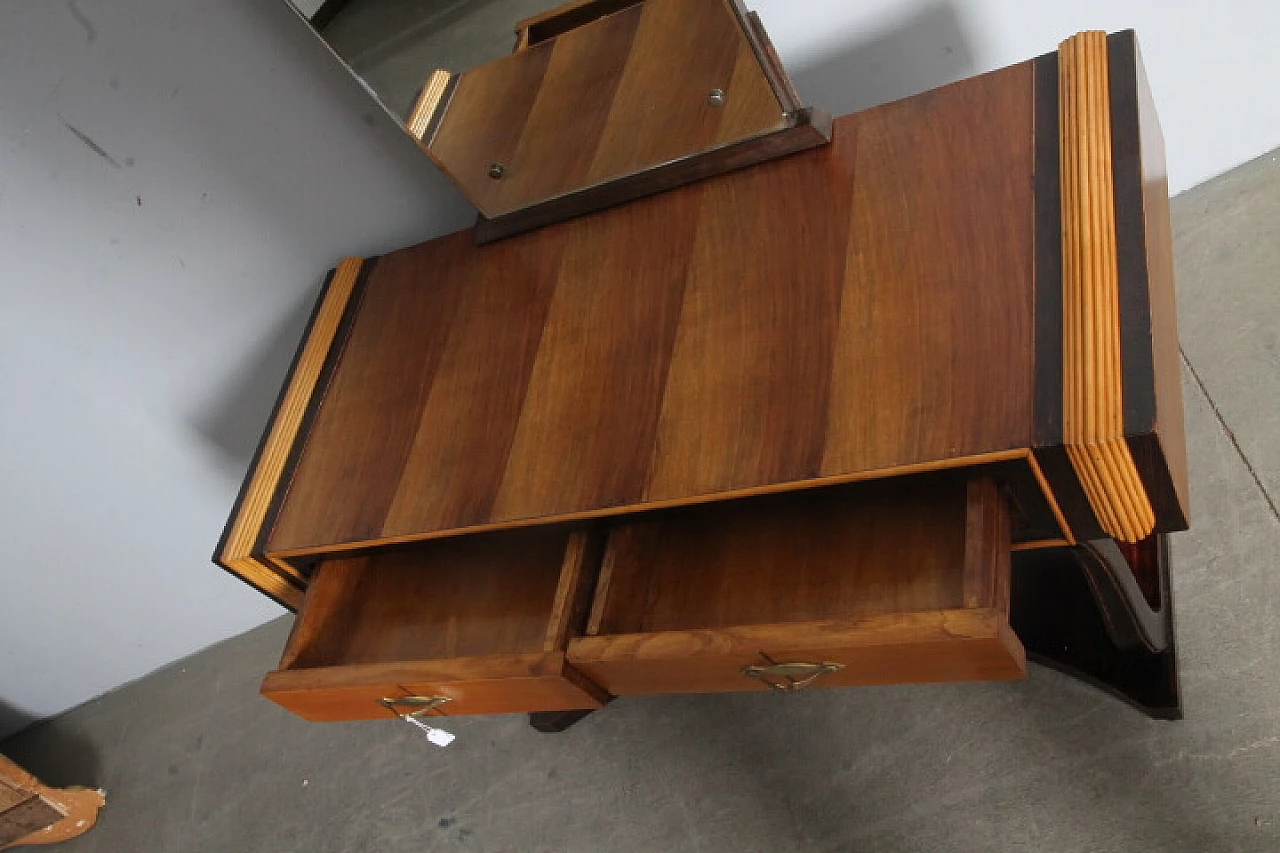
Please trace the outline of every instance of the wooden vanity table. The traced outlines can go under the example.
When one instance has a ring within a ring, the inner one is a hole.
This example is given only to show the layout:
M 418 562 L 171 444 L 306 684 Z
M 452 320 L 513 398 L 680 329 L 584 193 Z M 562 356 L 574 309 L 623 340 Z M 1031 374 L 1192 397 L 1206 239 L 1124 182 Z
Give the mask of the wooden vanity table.
M 1187 494 L 1168 207 L 1161 138 L 1132 33 L 1081 34 L 1050 55 L 833 121 L 830 143 L 484 244 L 467 230 L 380 257 L 344 260 L 330 276 L 214 559 L 299 615 L 278 669 L 265 677 L 263 694 L 309 720 L 525 712 L 550 731 L 617 696 L 1023 677 L 1028 656 L 1094 681 L 1157 716 L 1179 715 L 1165 533 L 1187 527 Z

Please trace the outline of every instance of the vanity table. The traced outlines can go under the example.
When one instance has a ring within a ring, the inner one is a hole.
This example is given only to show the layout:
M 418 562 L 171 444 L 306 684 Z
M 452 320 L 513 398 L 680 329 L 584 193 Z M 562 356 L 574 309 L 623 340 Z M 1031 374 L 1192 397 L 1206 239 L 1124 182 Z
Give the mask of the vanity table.
M 833 121 L 828 143 L 617 203 L 507 236 L 466 230 L 376 258 L 346 259 L 329 276 L 214 560 L 299 615 L 279 665 L 263 682 L 263 695 L 315 721 L 531 712 L 536 728 L 555 731 L 617 696 L 1022 678 L 1028 656 L 1092 681 L 1156 716 L 1180 715 L 1165 534 L 1187 528 L 1187 490 L 1168 205 L 1161 138 L 1133 33 L 1082 33 L 1049 55 Z

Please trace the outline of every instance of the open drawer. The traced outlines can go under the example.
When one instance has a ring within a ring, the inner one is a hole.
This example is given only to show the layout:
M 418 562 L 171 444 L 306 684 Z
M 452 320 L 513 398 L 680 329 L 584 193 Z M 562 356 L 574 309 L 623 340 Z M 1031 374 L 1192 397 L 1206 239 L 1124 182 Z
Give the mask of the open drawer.
M 1025 676 L 1025 653 L 1009 627 L 1010 521 L 1005 499 L 991 479 L 950 474 L 871 483 L 691 508 L 611 528 L 585 636 L 569 641 L 568 661 L 613 695 L 751 690 L 755 689 L 1016 678 Z
M 373 556 L 328 560 L 318 563 L 278 670 L 265 676 L 262 694 L 307 719 L 321 721 L 369 719 L 423 711 L 439 716 L 600 708 L 607 696 L 566 664 L 564 651 L 571 625 L 585 617 L 598 549 L 587 532 L 543 528 L 440 540 Z

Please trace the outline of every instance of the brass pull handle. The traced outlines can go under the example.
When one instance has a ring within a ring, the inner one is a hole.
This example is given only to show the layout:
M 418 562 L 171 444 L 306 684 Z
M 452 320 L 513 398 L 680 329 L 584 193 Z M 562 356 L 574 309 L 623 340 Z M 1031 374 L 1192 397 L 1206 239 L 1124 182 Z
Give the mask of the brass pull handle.
M 395 698 L 385 697 L 378 702 L 397 716 L 404 718 L 417 718 L 452 700 L 448 697 L 442 696 L 405 696 Z M 416 709 L 409 711 L 398 711 L 398 705 Z
M 824 674 L 836 672 L 844 668 L 844 664 L 833 662 L 812 663 L 800 662 L 788 662 L 747 666 L 741 670 L 743 675 L 760 681 L 773 689 L 786 692 L 798 691 L 809 686 Z

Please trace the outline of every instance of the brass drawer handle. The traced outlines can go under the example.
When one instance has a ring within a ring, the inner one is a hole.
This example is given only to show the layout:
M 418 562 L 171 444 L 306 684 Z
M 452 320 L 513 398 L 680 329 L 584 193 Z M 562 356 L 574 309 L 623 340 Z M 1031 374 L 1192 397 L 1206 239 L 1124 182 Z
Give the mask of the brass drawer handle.
M 797 662 L 747 666 L 741 670 L 743 675 L 760 681 L 775 690 L 791 692 L 806 688 L 824 674 L 836 672 L 844 668 L 844 664 L 833 662 L 811 663 Z
M 448 697 L 442 696 L 405 696 L 394 698 L 387 697 L 380 699 L 379 703 L 397 716 L 404 718 L 417 718 L 452 700 Z M 416 709 L 409 711 L 398 711 L 398 705 Z
M 421 718 L 440 706 L 452 700 L 448 697 L 441 696 L 407 696 L 398 698 L 384 697 L 378 702 L 403 721 L 422 731 L 430 742 L 439 747 L 446 747 L 455 739 L 455 735 L 447 731 L 433 727 L 424 722 Z M 398 710 L 398 706 L 405 706 L 416 710 L 402 711 Z

